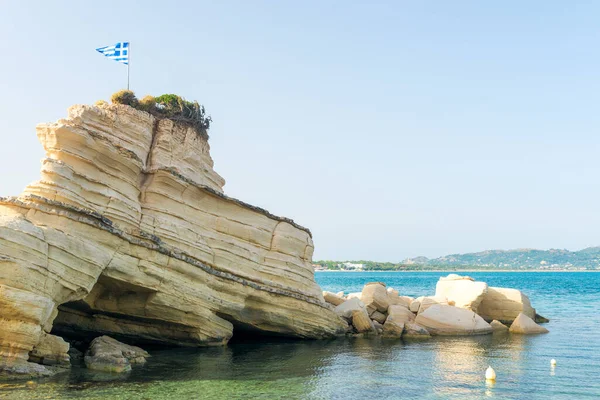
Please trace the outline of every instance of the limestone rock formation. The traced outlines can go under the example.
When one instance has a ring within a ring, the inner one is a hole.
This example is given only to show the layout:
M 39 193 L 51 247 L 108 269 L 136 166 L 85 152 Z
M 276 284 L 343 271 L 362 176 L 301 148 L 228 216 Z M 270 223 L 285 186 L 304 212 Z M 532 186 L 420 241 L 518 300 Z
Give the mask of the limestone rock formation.
M 448 301 L 453 302 L 456 307 L 464 308 L 476 312 L 478 311 L 478 307 L 488 290 L 488 285 L 484 282 L 476 282 L 470 277 L 451 274 L 446 277 L 440 278 L 436 286 L 436 297 L 447 298 Z
M 126 372 L 131 370 L 131 364 L 144 364 L 150 355 L 144 350 L 138 347 L 125 344 L 107 336 L 96 337 L 91 343 L 85 355 L 84 361 L 87 368 L 93 370 L 107 372 Z
M 423 326 L 433 335 L 470 335 L 487 334 L 492 332 L 492 327 L 478 315 L 469 310 L 452 306 L 436 304 L 431 306 L 417 316 L 415 322 Z
M 489 287 L 487 292 L 484 296 L 476 312 L 487 321 L 497 320 L 505 324 L 511 324 L 521 312 L 530 318 L 535 318 L 536 311 L 531 305 L 529 298 L 519 290 L 510 288 Z
M 224 180 L 214 171 L 208 143 L 192 129 L 123 105 L 89 106 L 70 107 L 67 118 L 54 123 L 38 125 L 37 134 L 47 154 L 42 164 L 40 180 L 28 186 L 20 196 L 0 198 L 0 342 L 0 363 L 5 371 L 28 360 L 29 355 L 45 333 L 89 336 L 106 334 L 150 342 L 190 346 L 223 345 L 237 332 L 248 330 L 304 338 L 331 337 L 344 332 L 348 325 L 324 302 L 321 290 L 315 282 L 311 263 L 313 244 L 310 232 L 289 219 L 275 216 L 265 210 L 226 196 L 223 191 Z
M 511 325 L 509 330 L 511 333 L 524 334 L 531 334 L 548 333 L 549 331 L 545 328 L 539 325 L 532 319 L 528 316 L 523 313 L 520 313 Z

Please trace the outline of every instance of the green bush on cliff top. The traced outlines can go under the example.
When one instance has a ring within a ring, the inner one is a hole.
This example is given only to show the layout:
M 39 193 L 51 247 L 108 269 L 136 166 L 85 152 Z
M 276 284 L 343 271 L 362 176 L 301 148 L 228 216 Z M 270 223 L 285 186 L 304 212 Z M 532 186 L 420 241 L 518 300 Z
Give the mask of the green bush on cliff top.
M 111 96 L 111 101 L 112 103 L 128 105 L 134 108 L 138 106 L 138 100 L 133 92 L 129 90 L 122 90 L 115 93 Z
M 198 134 L 208 140 L 208 130 L 212 121 L 211 117 L 206 115 L 205 108 L 196 101 L 191 102 L 175 94 L 165 94 L 157 97 L 145 96 L 142 100 L 138 100 L 132 91 L 122 90 L 112 95 L 111 99 L 112 103 L 128 105 L 137 109 L 147 112 L 160 119 L 168 119 L 194 128 Z

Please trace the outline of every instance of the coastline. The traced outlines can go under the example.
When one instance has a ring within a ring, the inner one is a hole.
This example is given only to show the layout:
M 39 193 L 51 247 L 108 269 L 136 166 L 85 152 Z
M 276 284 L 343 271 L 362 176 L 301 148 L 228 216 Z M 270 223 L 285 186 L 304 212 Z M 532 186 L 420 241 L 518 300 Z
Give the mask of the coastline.
M 404 273 L 424 272 L 447 273 L 470 272 L 489 272 L 494 273 L 498 272 L 523 273 L 552 273 L 556 272 L 565 273 L 600 273 L 600 270 L 486 270 L 476 269 L 454 270 L 447 270 L 444 269 L 440 270 L 396 270 L 392 271 L 380 270 L 362 270 L 358 271 L 354 270 L 315 270 L 314 273 L 321 272 L 333 272 L 340 273 L 344 272 L 353 273 L 367 272 Z

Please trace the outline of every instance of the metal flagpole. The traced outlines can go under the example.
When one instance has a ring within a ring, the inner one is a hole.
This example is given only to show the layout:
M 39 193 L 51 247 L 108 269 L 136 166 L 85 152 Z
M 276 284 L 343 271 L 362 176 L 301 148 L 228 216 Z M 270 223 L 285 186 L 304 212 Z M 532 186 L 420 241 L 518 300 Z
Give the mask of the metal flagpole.
M 131 41 L 128 45 L 127 54 L 128 58 L 127 61 L 127 90 L 129 90 L 130 82 L 129 76 L 130 70 L 131 51 Z

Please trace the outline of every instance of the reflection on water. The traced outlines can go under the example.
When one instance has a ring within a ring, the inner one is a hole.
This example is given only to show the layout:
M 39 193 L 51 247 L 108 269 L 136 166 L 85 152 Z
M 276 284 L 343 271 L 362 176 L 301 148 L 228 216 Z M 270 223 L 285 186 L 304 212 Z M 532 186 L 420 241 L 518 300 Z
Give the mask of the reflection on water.
M 379 338 L 362 338 L 325 341 L 273 341 L 237 343 L 222 348 L 150 350 L 152 357 L 147 364 L 124 375 L 94 373 L 83 368 L 74 368 L 70 373 L 29 386 L 23 382 L 0 385 L 0 398 L 13 399 L 277 399 L 349 399 L 359 398 L 412 399 L 560 399 L 599 398 L 600 384 L 596 379 L 600 372 L 600 321 L 596 313 L 600 306 L 600 274 L 489 274 L 482 278 L 473 273 L 475 277 L 497 286 L 511 286 L 524 288 L 540 312 L 551 319 L 549 334 L 533 336 L 500 334 L 471 337 L 440 337 L 425 341 L 404 341 Z M 395 287 L 405 287 L 405 293 L 429 294 L 440 274 L 392 274 L 388 276 L 338 273 L 318 277 L 323 287 L 336 290 L 347 285 L 346 291 L 356 291 L 360 280 L 383 280 Z M 485 382 L 485 371 L 490 364 L 497 372 L 497 382 Z M 556 358 L 559 363 L 554 369 L 550 365 L 550 358 Z

